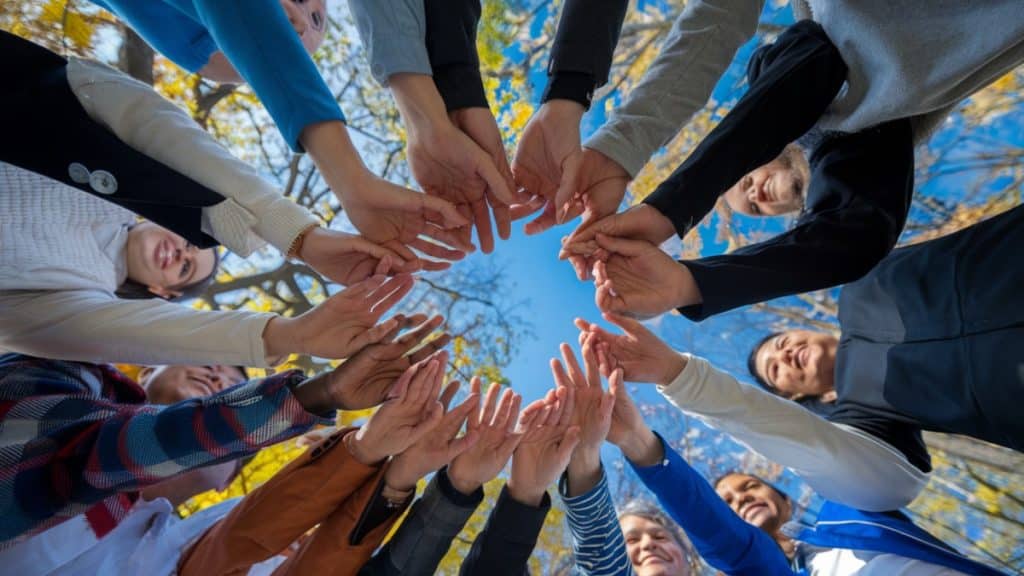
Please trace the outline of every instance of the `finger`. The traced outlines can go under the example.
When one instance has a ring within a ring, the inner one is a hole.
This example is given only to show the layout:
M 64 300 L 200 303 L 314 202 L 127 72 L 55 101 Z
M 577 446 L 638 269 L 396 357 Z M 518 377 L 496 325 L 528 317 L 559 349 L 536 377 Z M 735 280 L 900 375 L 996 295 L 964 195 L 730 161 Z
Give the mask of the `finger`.
M 556 454 L 556 458 L 560 461 L 565 461 L 569 459 L 572 452 L 580 441 L 581 435 L 581 430 L 579 426 L 573 426 L 566 429 L 559 444 Z
M 640 335 L 653 337 L 654 336 L 643 324 L 636 320 L 623 315 L 612 312 L 604 312 L 602 315 L 606 320 L 617 326 L 627 333 L 636 336 Z
M 421 348 L 410 355 L 409 359 L 413 362 L 421 361 L 424 358 L 428 357 L 441 350 L 450 342 L 452 338 L 450 334 L 444 333 L 426 344 Z
M 497 410 L 497 404 L 500 391 L 500 384 L 493 382 L 489 387 L 487 391 L 483 406 L 483 412 L 480 418 L 481 422 L 489 426 L 493 424 L 493 419 Z
M 599 246 L 613 253 L 617 253 L 626 256 L 634 256 L 639 255 L 653 246 L 650 242 L 610 236 L 603 233 L 597 233 L 595 238 Z
M 602 395 L 599 407 L 599 416 L 602 423 L 608 422 L 611 417 L 615 405 L 616 399 L 611 393 L 606 393 Z
M 550 366 L 552 375 L 557 387 L 571 387 L 575 385 L 571 379 L 567 374 L 561 363 L 556 359 L 550 359 Z
M 524 433 L 518 432 L 509 433 L 504 440 L 498 447 L 496 451 L 501 459 L 507 462 L 524 437 Z M 515 420 L 512 421 L 513 425 L 515 424 Z
M 416 374 L 410 383 L 409 388 L 409 392 L 406 398 L 406 403 L 415 406 L 420 406 L 426 403 L 429 396 L 430 386 L 433 384 L 432 377 L 438 365 L 436 358 L 430 358 Z
M 570 424 L 574 409 L 575 399 L 575 390 L 571 388 L 566 390 L 566 394 L 563 400 L 557 423 L 560 427 L 568 426 Z
M 482 199 L 472 204 L 472 210 L 474 223 L 482 253 L 488 254 L 492 253 L 494 249 L 494 239 L 490 219 L 490 213 L 486 202 Z
M 592 264 L 584 256 L 573 255 L 568 257 L 568 260 L 574 269 L 578 279 L 581 281 L 590 281 L 593 277 L 591 272 Z
M 477 175 L 486 182 L 488 189 L 498 200 L 507 205 L 512 205 L 515 201 L 515 197 L 507 180 L 498 169 L 493 162 L 491 157 L 481 150 L 481 153 L 477 163 Z
M 575 386 L 581 387 L 587 385 L 587 381 L 571 348 L 567 343 L 560 344 L 560 351 L 568 369 L 569 375 Z
M 425 194 L 420 194 L 420 211 L 431 210 L 440 214 L 445 227 L 452 228 L 469 225 L 470 221 L 460 214 L 452 203 L 439 197 Z
M 351 348 L 357 351 L 371 344 L 379 342 L 390 332 L 394 330 L 398 327 L 398 323 L 395 318 L 391 318 L 362 332 L 352 340 L 350 344 Z
M 456 406 L 447 413 L 444 418 L 444 426 L 445 436 L 450 438 L 456 436 L 464 423 L 473 411 L 478 407 L 479 395 L 469 395 L 463 402 Z
M 488 192 L 487 198 L 492 211 L 498 235 L 502 240 L 506 240 L 510 238 L 512 217 L 509 205 L 504 204 L 497 200 Z
M 371 300 L 376 302 L 372 308 L 372 312 L 378 318 L 404 298 L 414 287 L 415 280 L 412 276 L 406 275 L 394 276 L 389 282 L 394 282 L 390 287 L 386 284 L 372 294 L 371 295 Z M 382 299 L 379 298 L 386 294 L 387 296 Z
M 455 229 L 447 229 L 431 224 L 429 224 L 422 229 L 421 235 L 437 241 L 447 247 L 460 251 L 468 253 L 474 252 L 476 249 L 472 242 L 472 226 Z M 467 214 L 471 217 L 472 213 L 471 207 L 466 205 Z
M 413 330 L 403 335 L 397 342 L 402 348 L 402 353 L 408 352 L 440 326 L 442 325 L 445 319 L 440 315 L 436 315 L 425 322 L 421 321 L 420 325 Z M 416 317 L 422 317 L 425 316 L 421 314 Z
M 458 438 L 449 444 L 447 455 L 447 459 L 449 463 L 457 457 L 466 451 L 477 443 L 481 436 L 477 430 L 468 430 L 462 437 Z
M 599 284 L 603 284 L 608 281 L 607 264 L 603 261 L 598 260 L 594 263 L 593 270 L 594 279 L 595 283 Z
M 601 378 L 597 361 L 596 352 L 594 348 L 594 343 L 591 339 L 584 343 L 582 347 L 582 355 L 584 363 L 587 382 L 590 387 L 594 387 L 601 388 Z
M 572 199 L 576 195 L 578 184 L 579 167 L 582 156 L 582 151 L 575 151 L 565 158 L 561 166 L 562 172 L 558 188 L 555 195 L 554 203 L 558 211 L 557 223 L 561 224 L 566 221 L 565 217 Z
M 467 421 L 467 430 L 475 430 L 481 428 L 481 419 L 478 409 L 477 413 L 470 416 Z M 475 376 L 471 379 L 470 388 L 470 395 L 476 395 L 479 399 L 481 396 L 481 382 L 479 377 Z
M 520 204 L 512 205 L 509 210 L 511 219 L 512 221 L 516 221 L 531 215 L 544 207 L 546 202 L 542 196 L 534 196 L 527 202 Z
M 430 257 L 452 261 L 460 260 L 466 257 L 466 251 L 449 249 L 440 244 L 421 238 L 415 238 L 409 245 L 420 252 Z
M 452 400 L 458 391 L 461 385 L 459 381 L 453 380 L 444 387 L 441 395 L 440 400 L 446 411 L 448 410 Z
M 445 261 L 437 261 L 426 259 L 421 259 L 421 269 L 425 271 L 441 271 L 449 269 L 451 266 L 451 262 Z
M 385 283 L 388 277 L 381 275 L 376 275 L 349 286 L 334 296 L 334 298 L 357 298 L 364 297 Z
M 431 384 L 429 392 L 429 399 L 438 399 L 443 384 L 447 362 L 447 353 L 443 351 L 436 356 L 438 363 L 431 376 Z
M 403 330 L 412 325 L 412 319 L 401 314 L 397 314 L 389 320 L 394 320 L 396 324 L 393 329 L 392 329 L 382 336 L 380 340 L 381 343 L 393 343 L 394 338 Z
M 553 201 L 549 201 L 544 205 L 544 209 L 540 216 L 527 224 L 524 228 L 526 235 L 532 235 L 540 233 L 552 227 L 556 224 L 555 205 Z
M 399 379 L 394 383 L 386 397 L 386 400 L 391 400 L 404 398 L 407 395 L 410 383 L 419 370 L 420 366 L 418 365 L 414 365 L 403 372 Z
M 537 422 L 540 415 L 543 414 L 548 404 L 543 399 L 532 402 L 519 413 L 516 431 L 524 431 L 528 429 Z
M 498 420 L 504 425 L 506 434 L 511 434 L 515 432 L 516 416 L 518 414 L 522 399 L 521 395 L 512 393 L 511 400 L 498 414 L 502 417 Z

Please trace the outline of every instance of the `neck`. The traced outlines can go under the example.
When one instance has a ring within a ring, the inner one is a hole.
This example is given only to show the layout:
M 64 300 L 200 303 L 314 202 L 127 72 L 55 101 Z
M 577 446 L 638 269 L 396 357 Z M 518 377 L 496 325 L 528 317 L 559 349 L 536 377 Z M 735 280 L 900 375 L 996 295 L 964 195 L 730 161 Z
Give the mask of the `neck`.
M 788 559 L 792 560 L 796 550 L 796 542 L 792 539 L 782 534 L 780 530 L 773 534 L 773 538 Z

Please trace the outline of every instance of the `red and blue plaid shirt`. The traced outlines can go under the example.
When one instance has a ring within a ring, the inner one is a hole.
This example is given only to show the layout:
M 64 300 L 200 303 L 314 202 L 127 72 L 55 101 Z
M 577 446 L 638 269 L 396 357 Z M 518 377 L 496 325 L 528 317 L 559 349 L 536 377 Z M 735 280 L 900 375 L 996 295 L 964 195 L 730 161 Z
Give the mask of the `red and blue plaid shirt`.
M 331 423 L 304 410 L 288 387 L 304 377 L 297 370 L 253 380 L 209 396 L 187 400 L 170 406 L 145 405 L 145 392 L 137 383 L 109 365 L 39 359 L 11 353 L 0 358 L 0 549 L 84 512 L 99 535 L 117 523 L 133 502 L 133 491 L 190 470 L 239 458 L 307 431 L 315 423 Z

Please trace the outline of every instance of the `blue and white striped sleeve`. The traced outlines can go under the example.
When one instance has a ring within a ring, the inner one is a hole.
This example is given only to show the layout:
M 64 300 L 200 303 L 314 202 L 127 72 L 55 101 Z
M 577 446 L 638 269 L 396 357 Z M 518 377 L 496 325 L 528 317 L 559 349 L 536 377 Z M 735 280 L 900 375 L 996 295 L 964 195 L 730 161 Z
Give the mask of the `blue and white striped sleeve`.
M 563 483 L 560 491 L 566 510 L 567 522 L 572 536 L 575 565 L 573 573 L 577 576 L 632 576 L 633 572 L 607 482 L 603 469 L 601 479 L 592 489 L 583 494 L 573 497 L 566 496 Z

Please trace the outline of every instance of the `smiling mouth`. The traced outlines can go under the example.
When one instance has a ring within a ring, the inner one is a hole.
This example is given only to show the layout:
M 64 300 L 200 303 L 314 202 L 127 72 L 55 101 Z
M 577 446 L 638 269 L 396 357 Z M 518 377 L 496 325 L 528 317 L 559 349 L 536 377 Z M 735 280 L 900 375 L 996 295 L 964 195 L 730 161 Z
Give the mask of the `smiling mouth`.
M 743 510 L 742 514 L 742 518 L 747 522 L 754 512 L 763 509 L 767 509 L 767 505 L 763 503 L 756 503 L 748 505 L 746 509 Z
M 805 369 L 809 363 L 809 359 L 810 351 L 808 346 L 804 345 L 798 352 L 796 356 L 800 368 Z

